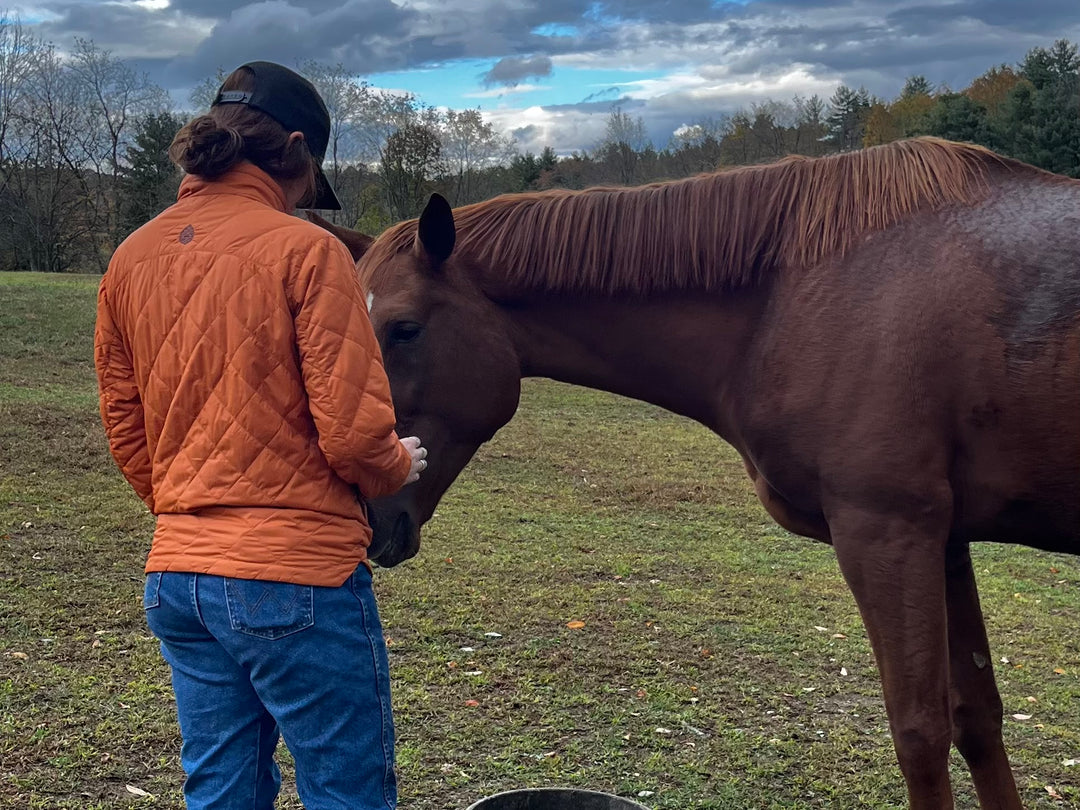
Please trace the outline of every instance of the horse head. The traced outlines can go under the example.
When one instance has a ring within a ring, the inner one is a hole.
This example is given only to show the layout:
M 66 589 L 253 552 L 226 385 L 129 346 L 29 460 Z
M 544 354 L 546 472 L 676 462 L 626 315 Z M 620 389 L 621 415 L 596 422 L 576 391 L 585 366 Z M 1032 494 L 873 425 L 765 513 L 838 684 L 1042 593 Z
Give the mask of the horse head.
M 466 263 L 454 252 L 456 236 L 453 212 L 444 197 L 433 195 L 418 220 L 396 225 L 368 246 L 354 237 L 347 242 L 358 261 L 358 270 L 368 291 L 369 312 L 391 386 L 400 436 L 418 435 L 429 450 L 429 465 L 418 482 L 407 486 L 396 495 L 371 501 L 369 512 L 373 535 L 368 557 L 383 566 L 393 566 L 417 554 L 420 544 L 420 528 L 433 514 L 437 503 L 480 446 L 515 414 L 520 392 L 520 366 L 505 315 L 478 287 Z

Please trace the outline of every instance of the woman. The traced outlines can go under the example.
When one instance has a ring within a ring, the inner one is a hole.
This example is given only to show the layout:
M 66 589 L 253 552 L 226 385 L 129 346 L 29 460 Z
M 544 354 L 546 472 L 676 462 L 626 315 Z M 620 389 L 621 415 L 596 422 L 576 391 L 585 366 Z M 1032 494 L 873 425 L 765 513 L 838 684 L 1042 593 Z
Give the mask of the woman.
M 187 172 L 175 205 L 131 235 L 117 250 L 100 287 L 95 347 L 103 419 L 114 459 L 158 520 L 146 567 L 145 614 L 171 668 L 183 741 L 184 793 L 189 810 L 262 810 L 273 807 L 281 780 L 273 755 L 280 731 L 295 760 L 299 793 L 308 810 L 392 808 L 397 804 L 387 658 L 364 552 L 371 537 L 362 501 L 392 493 L 418 477 L 428 464 L 418 438 L 398 439 L 389 387 L 351 257 L 333 235 L 290 214 L 297 207 L 340 208 L 320 168 L 331 126 L 325 106 L 311 83 L 280 65 L 259 61 L 240 67 L 227 78 L 210 111 L 180 130 L 169 156 Z

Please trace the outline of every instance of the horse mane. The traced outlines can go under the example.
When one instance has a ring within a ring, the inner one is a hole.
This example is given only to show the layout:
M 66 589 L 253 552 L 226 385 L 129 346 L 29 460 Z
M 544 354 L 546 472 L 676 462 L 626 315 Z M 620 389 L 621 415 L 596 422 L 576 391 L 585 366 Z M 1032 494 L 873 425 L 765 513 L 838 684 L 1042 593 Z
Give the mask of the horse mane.
M 600 187 L 577 191 L 563 189 L 512 194 L 454 209 L 458 238 L 454 255 L 478 266 L 498 268 L 497 286 L 503 291 L 640 295 L 668 290 L 715 290 L 749 284 L 776 267 L 810 267 L 833 253 L 843 253 L 863 233 L 884 229 L 917 212 L 955 204 L 972 204 L 989 194 L 988 172 L 993 166 L 1025 167 L 982 147 L 931 138 L 918 138 L 821 158 L 789 157 L 773 164 L 735 168 L 679 180 L 625 188 Z M 372 268 L 414 244 L 416 220 L 395 225 L 376 241 L 362 265 Z

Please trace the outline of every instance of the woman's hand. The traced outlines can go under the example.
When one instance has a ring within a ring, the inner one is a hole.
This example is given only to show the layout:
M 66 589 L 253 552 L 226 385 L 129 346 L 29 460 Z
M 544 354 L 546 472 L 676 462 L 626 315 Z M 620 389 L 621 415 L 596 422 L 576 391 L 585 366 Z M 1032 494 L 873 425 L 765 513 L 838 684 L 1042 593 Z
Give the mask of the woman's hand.
M 428 464 L 427 459 L 428 453 L 427 449 L 421 446 L 421 440 L 417 437 L 413 436 L 400 439 L 401 443 L 409 453 L 411 461 L 410 471 L 405 483 L 408 484 L 415 482 L 419 479 L 421 473 L 427 468 Z

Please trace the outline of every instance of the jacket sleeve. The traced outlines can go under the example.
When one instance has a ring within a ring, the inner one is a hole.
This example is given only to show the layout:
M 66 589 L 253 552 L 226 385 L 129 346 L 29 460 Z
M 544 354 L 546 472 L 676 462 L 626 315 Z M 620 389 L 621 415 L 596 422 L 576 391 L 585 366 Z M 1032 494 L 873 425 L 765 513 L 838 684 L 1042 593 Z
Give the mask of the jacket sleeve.
M 294 319 L 303 379 L 319 439 L 319 446 L 335 472 L 344 480 L 357 486 L 364 498 L 376 498 L 396 492 L 405 484 L 411 462 L 395 431 L 396 420 L 388 382 L 355 267 L 344 246 L 333 236 L 320 240 L 305 256 L 293 289 L 296 306 Z
M 145 429 L 143 405 L 135 382 L 133 365 L 129 353 L 115 322 L 107 297 L 105 280 L 99 289 L 97 315 L 95 330 L 95 364 L 99 386 L 100 410 L 111 454 L 125 477 L 136 493 L 153 512 L 155 508 L 152 484 L 152 467 Z

